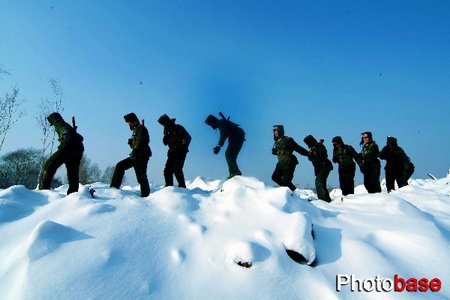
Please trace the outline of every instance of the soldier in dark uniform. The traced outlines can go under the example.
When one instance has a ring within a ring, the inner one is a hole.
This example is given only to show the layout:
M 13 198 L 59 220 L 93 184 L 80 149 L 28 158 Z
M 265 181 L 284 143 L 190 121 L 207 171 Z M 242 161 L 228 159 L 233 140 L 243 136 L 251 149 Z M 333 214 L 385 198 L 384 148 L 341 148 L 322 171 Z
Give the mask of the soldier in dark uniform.
M 320 143 L 311 135 L 307 135 L 304 139 L 305 144 L 309 147 L 308 159 L 311 161 L 314 167 L 314 172 L 316 177 L 315 181 L 315 185 L 318 197 L 318 198 L 327 202 L 332 202 L 328 192 L 326 184 L 327 179 L 333 167 L 331 162 L 328 158 L 326 147 L 321 143 Z
M 402 148 L 398 146 L 397 139 L 394 137 L 388 136 L 386 146 L 384 146 L 379 155 L 380 159 L 386 160 L 385 170 L 386 180 L 386 185 L 388 192 L 395 190 L 395 180 L 399 188 L 408 185 L 408 180 L 412 174 L 414 170 L 414 166 L 411 162 L 410 158 L 406 154 Z
M 299 162 L 294 154 L 293 156 L 293 150 L 304 156 L 308 156 L 308 150 L 307 150 L 296 143 L 293 139 L 288 136 L 285 136 L 284 127 L 283 125 L 273 125 L 274 144 L 272 150 L 272 155 L 277 155 L 278 161 L 275 169 L 272 175 L 272 180 L 279 185 L 289 187 L 293 192 L 296 188 L 292 181 L 297 163 Z
M 378 145 L 373 141 L 371 132 L 363 132 L 362 135 L 360 144 L 362 145 L 362 150 L 360 154 L 362 161 L 360 168 L 364 176 L 364 185 L 368 192 L 369 193 L 376 193 L 381 192 L 380 179 L 380 169 L 381 167 L 379 158 L 378 160 L 379 150 Z
M 185 180 L 183 172 L 183 168 L 188 151 L 188 147 L 191 141 L 191 137 L 184 127 L 178 124 L 175 124 L 175 119 L 171 119 L 165 114 L 158 119 L 159 123 L 164 126 L 163 144 L 168 146 L 167 159 L 164 170 L 165 186 L 173 186 L 173 176 L 174 174 L 178 182 L 178 186 L 184 188 L 186 187 Z
M 239 127 L 239 125 L 229 120 L 224 118 L 221 113 L 222 119 L 218 120 L 215 116 L 209 115 L 204 122 L 214 129 L 219 129 L 220 133 L 220 137 L 217 145 L 213 149 L 213 154 L 218 154 L 220 150 L 224 145 L 227 138 L 228 140 L 228 146 L 225 152 L 225 155 L 229 170 L 229 179 L 237 175 L 242 175 L 242 174 L 237 164 L 237 158 L 245 140 L 245 133 L 243 129 Z
M 63 164 L 65 164 L 67 171 L 67 175 L 69 186 L 67 193 L 68 194 L 78 191 L 79 181 L 79 170 L 80 164 L 84 150 L 83 141 L 83 137 L 76 132 L 76 126 L 75 128 L 65 122 L 60 114 L 55 112 L 46 117 L 52 127 L 54 126 L 60 144 L 56 152 L 50 156 L 43 166 L 43 169 L 40 175 L 38 188 L 39 190 L 50 189 L 51 182 L 58 168 Z
M 341 137 L 336 135 L 332 140 L 333 146 L 333 156 L 332 160 L 334 163 L 338 163 L 339 181 L 341 190 L 343 195 L 354 194 L 354 180 L 356 167 L 355 160 L 358 164 L 361 164 L 361 159 L 355 149 L 350 145 L 345 145 Z
M 147 169 L 148 161 L 151 156 L 151 150 L 149 146 L 150 139 L 147 128 L 142 124 L 134 113 L 130 113 L 124 116 L 125 121 L 129 126 L 132 131 L 132 137 L 128 141 L 132 151 L 127 158 L 117 163 L 111 182 L 110 186 L 119 189 L 121 185 L 126 169 L 127 170 L 133 167 L 135 171 L 138 183 L 140 184 L 141 194 L 142 197 L 147 197 L 150 193 L 150 189 L 147 174 Z

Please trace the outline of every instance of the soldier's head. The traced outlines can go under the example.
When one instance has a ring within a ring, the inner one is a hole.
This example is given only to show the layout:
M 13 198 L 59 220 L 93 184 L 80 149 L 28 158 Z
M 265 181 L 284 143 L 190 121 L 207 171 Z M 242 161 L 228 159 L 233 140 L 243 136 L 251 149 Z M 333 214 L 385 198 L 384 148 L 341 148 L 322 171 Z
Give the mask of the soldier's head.
M 162 126 L 167 127 L 171 126 L 175 123 L 175 119 L 170 119 L 168 115 L 166 114 L 162 114 L 158 120 L 158 121 Z
M 392 149 L 398 146 L 397 139 L 395 137 L 389 136 L 388 135 L 386 145 L 390 148 Z
M 338 147 L 338 148 L 344 145 L 344 143 L 342 139 L 343 138 L 339 136 L 335 136 L 332 140 L 333 145 L 334 147 Z
M 50 114 L 47 118 L 48 121 L 51 126 L 53 126 L 56 121 L 59 120 L 63 120 L 62 116 L 57 112 L 54 112 Z
M 210 126 L 214 129 L 217 129 L 218 127 L 219 121 L 216 117 L 212 115 L 208 115 L 208 116 L 205 121 L 206 124 Z
M 278 140 L 277 139 L 284 136 L 285 134 L 284 130 L 284 126 L 282 125 L 273 125 L 273 128 L 274 140 Z
M 366 132 L 362 132 L 361 135 L 361 139 L 360 143 L 361 145 L 365 143 L 371 142 L 373 141 L 372 138 L 372 133 L 367 131 Z
M 316 139 L 311 135 L 309 135 L 304 138 L 304 140 L 305 144 L 310 148 L 315 147 L 318 143 Z
M 124 119 L 126 123 L 130 126 L 130 129 L 133 129 L 138 123 L 139 125 L 139 120 L 135 113 L 131 112 L 131 113 L 124 115 Z

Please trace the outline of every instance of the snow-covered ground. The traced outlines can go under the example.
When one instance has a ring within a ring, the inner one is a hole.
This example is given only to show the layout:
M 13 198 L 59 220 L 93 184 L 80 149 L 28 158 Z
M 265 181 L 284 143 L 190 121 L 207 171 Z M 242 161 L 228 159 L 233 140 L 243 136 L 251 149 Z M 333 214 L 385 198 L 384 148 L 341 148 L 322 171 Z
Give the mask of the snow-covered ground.
M 332 191 L 333 203 L 319 201 L 311 190 L 298 190 L 292 193 L 286 188 L 268 186 L 254 178 L 239 176 L 227 181 L 196 179 L 188 185 L 188 189 L 153 187 L 150 197 L 140 199 L 137 187 L 123 187 L 120 191 L 103 184 L 95 184 L 95 199 L 91 198 L 88 187 L 81 187 L 80 192 L 65 196 L 65 186 L 53 191 L 33 191 L 17 185 L 0 192 L 0 299 L 413 299 L 450 299 L 450 176 L 436 180 L 412 180 L 410 185 L 392 193 L 367 194 L 362 186 L 356 187 L 356 194 L 342 197 L 339 190 Z M 439 279 L 441 286 L 437 292 L 387 292 L 395 274 L 405 279 L 416 278 Z M 339 281 L 352 275 L 365 287 L 359 292 L 352 292 L 349 285 L 343 285 L 337 292 L 337 277 L 340 273 Z M 299 263 L 290 258 L 286 251 L 301 254 Z M 370 285 L 381 281 L 381 292 Z

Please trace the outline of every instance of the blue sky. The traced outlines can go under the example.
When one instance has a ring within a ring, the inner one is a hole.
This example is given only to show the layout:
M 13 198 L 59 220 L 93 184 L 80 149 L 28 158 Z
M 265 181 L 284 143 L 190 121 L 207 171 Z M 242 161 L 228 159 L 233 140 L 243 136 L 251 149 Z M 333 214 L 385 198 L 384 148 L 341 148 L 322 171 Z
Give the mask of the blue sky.
M 162 144 L 162 127 L 155 121 L 165 112 L 187 128 L 193 138 L 185 168 L 186 178 L 193 179 L 196 175 L 221 179 L 228 175 L 223 152 L 216 156 L 211 153 L 219 135 L 203 123 L 207 115 L 222 111 L 243 127 L 247 134 L 247 140 L 239 158 L 239 163 L 244 174 L 257 177 L 269 183 L 277 159 L 271 153 L 273 124 L 284 124 L 287 133 L 303 146 L 303 139 L 308 133 L 325 140 L 330 157 L 332 152 L 331 138 L 338 134 L 358 151 L 361 131 L 372 131 L 381 149 L 388 135 L 395 136 L 416 165 L 415 177 L 423 179 L 428 171 L 442 177 L 450 166 L 450 148 L 448 123 L 450 88 L 450 1 L 223 1 L 34 1 L 3 0 L 0 4 L 0 63 L 10 71 L 11 76 L 1 76 L 0 89 L 2 95 L 14 85 L 20 88 L 27 114 L 10 133 L 1 154 L 23 147 L 39 147 L 41 134 L 35 119 L 41 99 L 53 97 L 48 79 L 57 79 L 64 92 L 63 115 L 67 120 L 76 114 L 80 133 L 85 137 L 86 155 L 103 168 L 125 158 L 129 151 L 127 143 L 130 133 L 122 117 L 132 111 L 145 120 L 151 136 L 151 145 L 154 155 L 149 164 L 148 174 L 151 181 L 161 183 L 166 150 Z M 300 161 L 293 181 L 301 186 L 314 185 L 313 169 L 306 158 L 298 156 Z M 336 167 L 328 179 L 331 184 L 336 186 L 338 176 Z M 134 178 L 132 171 L 126 177 Z M 356 182 L 362 182 L 359 173 Z

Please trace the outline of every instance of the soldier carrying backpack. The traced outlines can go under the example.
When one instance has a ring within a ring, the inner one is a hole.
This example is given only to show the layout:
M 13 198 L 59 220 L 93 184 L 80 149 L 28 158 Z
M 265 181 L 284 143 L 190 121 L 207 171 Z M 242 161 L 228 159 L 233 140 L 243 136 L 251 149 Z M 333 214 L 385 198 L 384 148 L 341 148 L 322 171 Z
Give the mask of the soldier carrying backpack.
M 47 118 L 49 124 L 54 127 L 58 136 L 58 140 L 60 144 L 56 152 L 50 156 L 44 164 L 42 171 L 40 175 L 38 189 L 41 190 L 50 189 L 51 182 L 58 168 L 63 164 L 65 164 L 67 171 L 67 175 L 69 186 L 67 193 L 68 194 L 78 191 L 79 183 L 79 170 L 82 157 L 84 150 L 83 141 L 83 137 L 75 131 L 77 128 L 74 123 L 73 127 L 64 121 L 62 117 L 58 112 L 53 112 Z
M 225 155 L 229 170 L 229 179 L 237 175 L 242 175 L 242 174 L 237 164 L 237 158 L 245 140 L 245 133 L 243 129 L 237 124 L 224 117 L 221 111 L 219 114 L 223 119 L 219 119 L 212 115 L 208 115 L 208 116 L 204 122 L 215 130 L 219 129 L 220 133 L 220 137 L 217 145 L 213 149 L 213 154 L 218 154 L 220 150 L 224 145 L 225 142 L 228 138 L 228 145 L 226 150 Z

